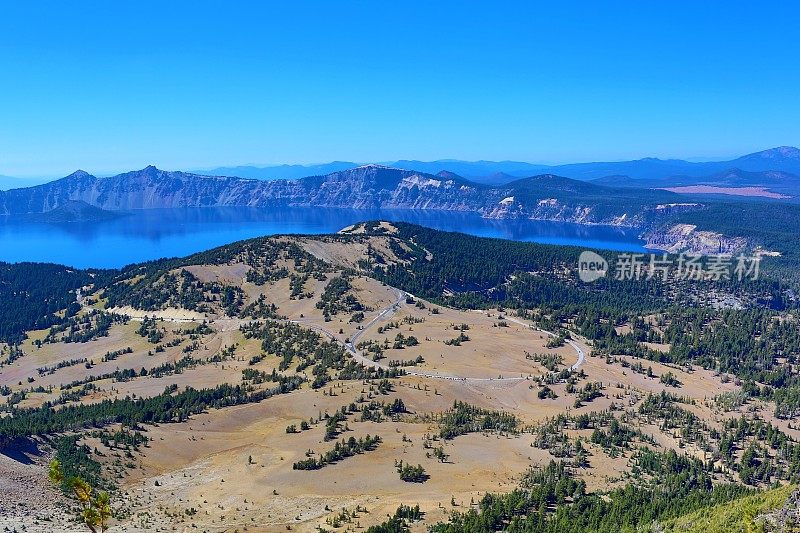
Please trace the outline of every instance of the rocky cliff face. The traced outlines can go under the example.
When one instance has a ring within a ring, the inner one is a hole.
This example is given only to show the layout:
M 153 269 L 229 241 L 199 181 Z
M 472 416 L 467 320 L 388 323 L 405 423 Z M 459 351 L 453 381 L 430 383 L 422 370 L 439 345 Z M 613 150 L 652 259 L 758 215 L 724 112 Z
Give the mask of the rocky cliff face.
M 590 224 L 641 225 L 657 215 L 657 206 L 647 197 L 638 197 L 641 193 L 608 188 L 549 175 L 520 180 L 501 186 L 479 185 L 450 173 L 435 175 L 375 165 L 369 165 L 324 175 L 292 180 L 263 181 L 229 177 L 213 177 L 180 172 L 167 172 L 152 167 L 101 179 L 80 171 L 57 181 L 35 187 L 0 192 L 0 214 L 46 213 L 72 202 L 79 202 L 109 211 L 155 208 L 232 206 L 266 207 L 271 206 L 407 209 L 423 209 L 474 212 L 489 218 L 515 218 L 564 221 Z M 643 192 L 662 200 L 674 198 L 668 192 Z
M 645 247 L 673 253 L 685 251 L 696 254 L 734 254 L 743 250 L 748 246 L 748 241 L 740 237 L 729 237 L 716 232 L 698 230 L 697 226 L 690 224 L 676 224 L 667 228 L 648 231 L 644 236 L 646 242 Z
M 480 187 L 464 180 L 444 179 L 404 170 L 371 165 L 324 176 L 289 180 L 265 181 L 226 177 L 212 177 L 180 172 L 167 172 L 152 167 L 107 178 L 97 178 L 80 170 L 60 180 L 39 186 L 0 193 L 0 212 L 6 214 L 39 213 L 50 211 L 70 201 L 78 201 L 107 210 L 121 210 L 155 208 L 227 206 L 262 206 L 275 205 L 365 208 L 452 209 L 473 210 L 481 203 Z
M 422 209 L 457 210 L 464 211 L 479 210 L 486 199 L 484 194 L 497 195 L 494 190 L 457 178 L 444 178 L 416 172 L 373 165 L 369 165 L 318 177 L 306 178 L 294 181 L 266 183 L 260 193 L 263 198 L 284 198 L 290 205 L 299 206 L 347 207 L 356 209 L 373 208 Z

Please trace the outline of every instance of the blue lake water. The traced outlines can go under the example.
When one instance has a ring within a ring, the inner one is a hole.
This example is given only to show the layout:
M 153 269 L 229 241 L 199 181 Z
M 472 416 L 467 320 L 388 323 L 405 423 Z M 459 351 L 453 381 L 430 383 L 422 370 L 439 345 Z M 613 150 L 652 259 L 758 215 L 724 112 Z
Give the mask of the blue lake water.
M 142 210 L 111 220 L 96 222 L 49 223 L 0 218 L 0 260 L 10 262 L 31 261 L 59 263 L 77 267 L 110 268 L 158 258 L 182 256 L 239 240 L 259 236 L 290 233 L 301 234 L 331 233 L 356 222 L 376 219 L 411 222 L 433 228 L 482 236 L 534 242 L 614 250 L 643 251 L 643 243 L 634 229 L 552 222 L 484 219 L 475 214 L 434 211 L 325 209 L 313 208 L 189 208 Z

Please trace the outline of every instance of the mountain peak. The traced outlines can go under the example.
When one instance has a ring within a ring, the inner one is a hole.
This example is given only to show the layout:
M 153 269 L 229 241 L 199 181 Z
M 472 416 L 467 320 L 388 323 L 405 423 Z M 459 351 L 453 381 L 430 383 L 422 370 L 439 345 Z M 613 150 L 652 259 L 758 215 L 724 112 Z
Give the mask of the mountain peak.
M 781 146 L 754 153 L 747 157 L 756 157 L 764 159 L 777 159 L 781 158 L 794 159 L 800 159 L 800 149 L 792 146 Z
M 72 173 L 67 176 L 69 178 L 82 178 L 91 177 L 91 175 L 87 172 L 83 170 L 79 169 Z
M 399 168 L 380 164 L 371 163 L 356 167 L 350 170 L 367 169 L 373 169 L 400 170 Z
M 443 170 L 435 174 L 435 176 L 440 178 L 447 179 L 463 179 L 461 176 L 453 172 L 445 170 Z
M 787 146 L 782 146 L 775 149 L 781 156 L 793 158 L 800 158 L 800 151 L 797 147 Z

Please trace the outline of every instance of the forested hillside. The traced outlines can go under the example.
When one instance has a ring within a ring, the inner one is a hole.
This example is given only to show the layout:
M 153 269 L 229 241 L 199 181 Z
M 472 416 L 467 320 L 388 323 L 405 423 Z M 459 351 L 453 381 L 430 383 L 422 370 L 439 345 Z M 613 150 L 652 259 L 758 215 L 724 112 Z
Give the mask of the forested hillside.
M 2 265 L 4 344 L 0 353 L 0 447 L 40 445 L 56 454 L 64 469 L 110 489 L 126 504 L 143 510 L 153 496 L 172 503 L 159 516 L 203 527 L 232 520 L 224 510 L 229 492 L 194 494 L 168 483 L 169 476 L 150 476 L 144 488 L 136 485 L 137 469 L 160 468 L 164 457 L 208 480 L 220 478 L 213 459 L 238 476 L 237 487 L 261 482 L 261 468 L 287 483 L 267 491 L 237 493 L 237 526 L 256 519 L 283 526 L 300 522 L 334 530 L 362 521 L 374 531 L 407 531 L 420 521 L 433 532 L 560 531 L 677 530 L 703 520 L 746 527 L 767 522 L 800 480 L 800 431 L 794 421 L 800 412 L 800 337 L 793 280 L 780 279 L 770 257 L 759 279 L 617 279 L 611 274 L 592 282 L 581 281 L 576 270 L 581 249 L 467 236 L 408 224 L 371 221 L 325 236 L 278 236 L 246 240 L 185 257 L 158 260 L 109 271 L 81 271 L 55 265 Z M 363 485 L 348 487 L 341 474 L 370 470 L 364 478 L 381 502 L 371 509 L 333 509 L 334 493 L 363 494 Z M 314 517 L 297 520 L 296 507 L 311 489 L 332 494 L 321 499 Z M 195 455 L 176 454 L 174 434 L 189 435 L 183 445 Z M 618 253 L 598 252 L 613 267 Z M 486 465 L 487 444 L 499 460 Z M 492 467 L 492 472 L 474 477 L 464 474 Z M 288 507 L 275 508 L 285 489 Z M 140 528 L 155 524 L 140 513 Z M 191 509 L 209 511 L 208 520 Z
M 0 263 L 0 321 L 0 341 L 11 342 L 20 340 L 25 331 L 32 329 L 42 329 L 59 322 L 63 317 L 54 314 L 65 309 L 67 315 L 78 311 L 69 305 L 76 300 L 76 290 L 83 286 L 100 282 L 104 279 L 102 273 L 79 270 L 57 265 L 34 263 Z

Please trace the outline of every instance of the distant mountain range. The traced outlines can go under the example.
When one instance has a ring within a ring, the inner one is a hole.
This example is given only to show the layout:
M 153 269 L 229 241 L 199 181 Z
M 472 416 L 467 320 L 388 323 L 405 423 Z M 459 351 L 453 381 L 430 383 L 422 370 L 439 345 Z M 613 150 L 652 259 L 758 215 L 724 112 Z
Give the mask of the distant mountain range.
M 315 175 L 322 175 L 358 167 L 358 163 L 336 161 L 329 163 L 314 165 L 282 165 L 261 167 L 253 166 L 220 167 L 210 170 L 198 170 L 196 174 L 210 176 L 226 176 L 266 180 L 289 179 L 295 179 Z
M 660 179 L 678 176 L 691 177 L 703 177 L 734 169 L 750 172 L 779 171 L 800 175 L 800 149 L 792 147 L 777 147 L 726 161 L 696 162 L 674 159 L 646 158 L 632 161 L 579 163 L 559 165 L 545 165 L 514 161 L 466 161 L 447 159 L 428 162 L 413 160 L 401 160 L 381 163 L 385 165 L 432 174 L 448 171 L 478 183 L 501 185 L 518 178 L 541 174 L 553 174 L 580 180 L 591 180 L 614 175 L 628 176 L 633 179 Z M 262 167 L 249 166 L 243 167 L 222 167 L 196 173 L 204 175 L 243 177 L 257 179 L 292 179 L 312 175 L 325 174 L 357 167 L 358 163 L 340 162 L 308 166 L 296 165 L 286 165 Z
M 2 175 L 0 175 L 0 191 L 2 191 L 17 188 L 34 186 L 51 181 L 46 178 L 20 178 Z
M 451 173 L 431 174 L 377 165 L 368 165 L 323 175 L 290 180 L 267 181 L 232 177 L 212 177 L 189 173 L 164 171 L 151 166 L 142 170 L 101 178 L 79 171 L 59 180 L 34 187 L 0 192 L 0 213 L 14 215 L 44 213 L 64 211 L 66 205 L 71 205 L 71 213 L 78 206 L 89 206 L 108 211 L 157 208 L 224 206 L 279 207 L 328 207 L 366 209 L 423 209 L 474 212 L 489 218 L 519 218 L 566 221 L 591 224 L 642 225 L 662 214 L 681 208 L 680 196 L 666 191 L 610 187 L 548 174 L 521 179 L 499 186 L 477 184 Z
M 580 163 L 548 167 L 548 171 L 576 179 L 589 180 L 612 175 L 623 175 L 635 179 L 662 179 L 676 176 L 695 177 L 703 177 L 734 169 L 750 172 L 779 171 L 800 175 L 800 149 L 792 147 L 779 147 L 743 156 L 729 161 L 699 162 L 692 162 L 681 160 L 665 160 L 654 158 L 647 158 L 634 161 L 599 163 Z
M 520 179 L 508 172 L 520 172 L 525 163 L 441 162 L 451 167 L 436 173 L 371 164 L 306 177 L 268 180 L 160 170 L 152 166 L 114 176 L 97 177 L 80 170 L 60 180 L 30 187 L 0 192 L 0 214 L 33 216 L 45 220 L 99 220 L 130 209 L 241 206 L 276 208 L 283 206 L 370 209 L 420 209 L 471 212 L 487 218 L 546 220 L 639 227 L 646 227 L 668 215 L 699 209 L 720 193 L 784 200 L 800 197 L 800 177 L 786 169 L 800 170 L 800 149 L 776 148 L 727 162 L 699 163 L 650 159 L 633 162 L 583 164 L 544 168 L 583 176 L 582 180 L 547 172 Z M 465 178 L 452 169 L 489 171 L 495 164 L 504 169 L 486 177 L 497 183 L 482 183 Z M 284 173 L 307 173 L 309 167 L 281 166 Z M 399 162 L 406 166 L 433 165 L 425 168 L 439 168 L 435 163 Z M 349 167 L 350 163 L 338 162 L 330 165 Z M 595 173 L 603 174 L 600 178 L 585 179 Z M 311 167 L 321 171 L 327 166 Z
M 377 163 L 384 166 L 406 169 L 433 175 L 448 172 L 477 183 L 492 185 L 503 185 L 520 178 L 544 174 L 552 174 L 585 181 L 600 180 L 612 176 L 623 176 L 632 180 L 666 180 L 676 178 L 705 178 L 734 169 L 747 172 L 776 171 L 800 175 L 800 149 L 786 146 L 762 151 L 726 161 L 696 162 L 674 159 L 646 158 L 632 161 L 579 163 L 558 165 L 548 165 L 514 161 L 467 161 L 448 159 L 432 161 L 402 160 Z M 222 167 L 192 171 L 196 175 L 236 177 L 263 180 L 287 180 L 332 173 L 364 166 L 357 162 L 335 161 L 329 163 L 309 165 L 243 166 Z M 0 175 L 0 190 L 33 186 L 49 181 L 42 178 L 18 178 Z M 656 186 L 670 186 L 672 182 L 656 182 Z M 643 181 L 638 186 L 652 186 Z M 617 185 L 626 186 L 623 179 Z
M 781 171 L 748 171 L 734 168 L 706 176 L 693 176 L 681 175 L 648 179 L 635 179 L 628 176 L 612 175 L 589 181 L 600 186 L 646 188 L 674 188 L 704 185 L 726 188 L 761 188 L 791 197 L 800 195 L 800 176 Z

